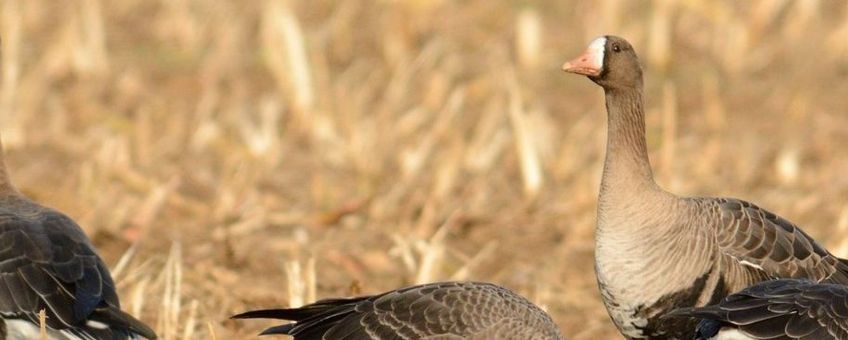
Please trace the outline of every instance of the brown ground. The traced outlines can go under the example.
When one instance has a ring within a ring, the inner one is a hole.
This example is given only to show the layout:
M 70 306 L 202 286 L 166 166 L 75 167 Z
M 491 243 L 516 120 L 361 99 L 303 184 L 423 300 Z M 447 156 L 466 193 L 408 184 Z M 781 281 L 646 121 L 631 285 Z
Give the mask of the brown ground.
M 376 292 L 417 282 L 452 279 L 487 280 L 511 287 L 548 309 L 571 339 L 605 339 L 617 336 L 596 294 L 592 264 L 592 235 L 605 132 L 602 92 L 588 80 L 559 71 L 559 64 L 582 51 L 594 35 L 613 33 L 628 38 L 640 52 L 647 71 L 649 143 L 659 183 L 675 192 L 693 195 L 728 195 L 753 200 L 798 223 L 833 250 L 847 254 L 848 210 L 848 6 L 839 1 L 553 1 L 347 0 L 343 1 L 91 0 L 62 1 L 3 0 L 0 18 L 3 54 L 0 124 L 13 178 L 24 192 L 73 216 L 87 231 L 115 271 L 125 308 L 151 324 L 166 339 L 247 339 L 272 322 L 228 322 L 228 316 L 246 309 L 302 303 L 319 297 Z

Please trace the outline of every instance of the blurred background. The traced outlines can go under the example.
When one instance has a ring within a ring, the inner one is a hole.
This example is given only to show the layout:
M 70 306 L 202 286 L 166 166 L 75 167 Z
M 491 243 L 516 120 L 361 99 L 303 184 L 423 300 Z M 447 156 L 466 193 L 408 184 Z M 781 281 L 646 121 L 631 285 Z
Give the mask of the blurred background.
M 508 286 L 547 309 L 570 339 L 604 339 L 617 337 L 597 294 L 592 261 L 596 200 L 603 156 L 606 122 L 601 89 L 585 78 L 560 72 L 560 65 L 583 51 L 592 38 L 605 33 L 624 36 L 636 47 L 646 71 L 648 140 L 658 182 L 682 195 L 733 196 L 751 200 L 794 221 L 838 254 L 848 255 L 848 2 L 827 0 L 701 1 L 627 1 L 347 0 L 343 1 L 89 0 L 60 1 L 0 0 L 2 51 L 0 126 L 12 177 L 23 192 L 74 217 L 95 242 L 116 276 L 125 309 L 153 325 L 163 339 L 247 339 L 274 322 L 226 320 L 230 315 L 251 308 L 299 305 L 324 297 L 377 292 L 415 283 L 442 280 L 482 280 Z

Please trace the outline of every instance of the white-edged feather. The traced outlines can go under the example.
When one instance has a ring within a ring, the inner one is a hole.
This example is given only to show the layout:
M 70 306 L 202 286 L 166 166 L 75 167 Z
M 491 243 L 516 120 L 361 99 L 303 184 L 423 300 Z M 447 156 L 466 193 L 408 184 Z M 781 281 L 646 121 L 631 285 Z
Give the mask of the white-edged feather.
M 759 270 L 763 270 L 762 266 L 755 264 L 746 260 L 742 260 L 738 262 L 742 265 L 748 266 Z

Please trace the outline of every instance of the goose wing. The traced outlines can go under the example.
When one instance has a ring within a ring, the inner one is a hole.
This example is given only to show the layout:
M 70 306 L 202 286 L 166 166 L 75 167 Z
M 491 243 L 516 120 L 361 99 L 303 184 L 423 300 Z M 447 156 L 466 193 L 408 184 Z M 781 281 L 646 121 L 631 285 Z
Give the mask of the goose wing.
M 848 339 L 848 287 L 842 285 L 817 283 L 810 280 L 782 279 L 763 282 L 726 297 L 722 302 L 711 306 L 679 309 L 672 312 L 668 316 L 689 316 L 703 319 L 697 331 L 699 337 L 705 339 L 711 338 L 727 328 L 737 330 L 754 339 Z
M 777 215 L 748 202 L 735 199 L 713 199 L 713 205 L 718 213 L 720 224 L 716 231 L 717 244 L 721 252 L 734 260 L 739 264 L 754 268 L 771 278 L 804 278 L 835 283 L 848 284 L 848 264 L 843 260 L 831 254 L 797 226 Z
M 348 299 L 337 299 L 323 300 L 300 308 L 264 310 L 249 312 L 234 316 L 234 318 L 270 318 L 290 320 L 296 322 L 267 329 L 261 334 L 286 334 L 294 336 L 295 340 L 310 339 L 472 339 L 562 339 L 560 332 L 548 315 L 528 301 L 503 287 L 484 283 L 445 282 L 413 286 L 377 295 Z
M 47 327 L 63 330 L 83 338 L 95 338 L 102 339 L 125 338 L 132 333 L 155 339 L 153 331 L 139 321 L 120 311 L 118 298 L 108 269 L 96 253 L 87 238 L 75 222 L 63 214 L 47 209 L 28 210 L 24 213 L 5 209 L 0 214 L 0 313 L 5 318 L 19 318 L 38 324 L 38 312 L 45 309 Z

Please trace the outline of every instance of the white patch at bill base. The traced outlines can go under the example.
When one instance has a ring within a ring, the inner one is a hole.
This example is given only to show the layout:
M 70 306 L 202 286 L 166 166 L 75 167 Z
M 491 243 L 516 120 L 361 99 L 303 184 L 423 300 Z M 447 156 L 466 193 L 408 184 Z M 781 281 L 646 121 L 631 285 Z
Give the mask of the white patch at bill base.
M 591 42 L 588 48 L 594 58 L 593 61 L 598 70 L 601 70 L 603 66 L 605 47 L 607 38 L 603 36 L 597 38 Z

